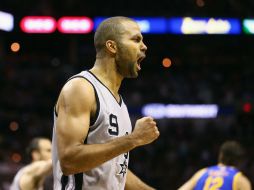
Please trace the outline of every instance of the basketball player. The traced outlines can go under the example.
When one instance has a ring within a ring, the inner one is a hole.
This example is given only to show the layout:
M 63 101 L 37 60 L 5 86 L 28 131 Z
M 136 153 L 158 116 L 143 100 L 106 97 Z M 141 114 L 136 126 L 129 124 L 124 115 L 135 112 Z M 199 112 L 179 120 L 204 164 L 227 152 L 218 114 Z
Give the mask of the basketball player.
M 46 177 L 52 173 L 51 147 L 51 142 L 48 138 L 34 138 L 31 142 L 27 149 L 27 153 L 31 158 L 31 163 L 24 167 L 19 170 L 16 175 L 10 188 L 10 190 L 41 190 L 43 189 L 43 185 Z
M 133 131 L 127 108 L 121 96 L 118 91 L 124 78 L 136 78 L 141 68 L 141 61 L 145 58 L 146 46 L 143 42 L 143 38 L 139 26 L 134 20 L 124 17 L 111 17 L 102 22 L 95 33 L 94 40 L 96 51 L 96 60 L 94 66 L 90 70 L 84 71 L 70 78 L 61 91 L 55 109 L 55 122 L 53 134 L 53 156 L 54 190 L 64 189 L 107 190 L 149 190 L 153 188 L 143 182 L 128 169 L 129 151 L 137 147 L 151 143 L 160 136 L 155 121 L 150 117 L 144 117 L 136 121 L 135 127 Z
M 239 143 L 232 141 L 227 141 L 221 146 L 219 154 L 219 161 L 218 165 L 205 168 L 200 170 L 188 181 L 178 190 L 251 190 L 251 186 L 250 182 L 246 176 L 245 176 L 236 168 L 240 162 L 243 155 L 243 150 Z

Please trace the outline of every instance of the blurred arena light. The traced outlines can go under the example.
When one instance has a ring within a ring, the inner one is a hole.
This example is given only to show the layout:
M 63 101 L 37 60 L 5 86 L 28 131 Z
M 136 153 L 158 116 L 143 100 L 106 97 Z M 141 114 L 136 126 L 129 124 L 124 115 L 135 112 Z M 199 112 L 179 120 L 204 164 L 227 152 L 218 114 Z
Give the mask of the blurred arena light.
M 205 5 L 205 4 L 204 0 L 196 0 L 196 3 L 198 7 L 204 7 Z
M 16 163 L 19 163 L 20 162 L 22 158 L 20 154 L 18 153 L 13 153 L 11 156 L 12 161 Z
M 27 16 L 23 18 L 22 19 L 20 23 L 21 30 L 26 33 L 53 33 L 56 29 L 56 22 L 54 18 L 53 17 L 45 16 Z
M 167 68 L 169 68 L 170 67 L 172 63 L 170 59 L 166 57 L 162 60 L 162 65 Z
M 181 105 L 177 104 L 170 104 L 166 105 L 164 104 L 154 103 L 152 104 L 147 104 L 143 107 L 141 111 L 143 116 L 151 116 L 155 118 L 155 119 L 170 118 L 216 118 L 218 113 L 218 105 L 212 104 L 207 104 L 195 105 L 185 104 Z
M 58 27 L 59 32 L 64 33 L 75 33 L 79 34 L 84 33 L 82 34 L 89 33 L 93 30 L 93 22 L 90 18 L 86 17 L 78 17 L 70 16 L 68 17 L 61 17 L 58 21 L 57 27 Z
M 18 130 L 19 129 L 19 125 L 16 121 L 12 121 L 11 123 L 10 121 L 9 128 L 12 132 L 13 130 L 13 132 Z
M 244 33 L 249 34 L 254 34 L 254 19 L 244 19 L 243 22 L 243 29 Z
M 166 33 L 166 28 L 167 30 L 166 23 L 166 19 L 161 17 L 133 17 L 133 18 L 138 24 L 140 28 L 142 33 L 148 33 L 155 34 L 155 33 L 159 34 Z
M 210 34 L 215 35 L 213 34 L 234 35 L 241 34 L 243 29 L 244 33 L 250 34 L 254 34 L 254 19 L 243 19 L 242 24 L 240 18 L 221 18 L 193 17 L 174 17 L 170 18 L 162 17 L 131 17 L 136 21 L 140 27 L 142 33 L 151 34 L 181 34 L 185 35 L 192 34 L 199 35 Z M 96 30 L 101 22 L 108 17 L 95 17 L 94 19 L 84 16 L 63 16 L 56 22 L 55 18 L 48 16 L 26 16 L 21 20 L 20 25 L 22 31 L 26 33 L 53 33 L 57 28 L 61 33 L 80 34 L 84 34 L 89 33 Z M 1 30 L 1 25 L 5 24 L 5 18 L 4 22 L 0 22 L 0 28 Z M 13 20 L 12 22 L 12 29 L 13 27 Z M 203 0 L 200 2 L 204 2 Z
M 11 51 L 16 53 L 17 52 L 20 50 L 20 44 L 17 42 L 13 42 L 10 47 Z
M 250 113 L 252 109 L 252 107 L 251 103 L 247 102 L 245 103 L 244 103 L 242 108 L 245 113 Z
M 9 32 L 13 30 L 14 26 L 14 18 L 12 14 L 1 11 L 0 12 L 0 30 L 6 31 Z
M 142 33 L 153 34 L 162 34 L 167 32 L 167 22 L 166 18 L 160 17 L 132 17 L 138 24 L 140 28 Z M 96 30 L 101 22 L 107 18 L 108 17 L 95 17 L 94 20 L 94 30 Z
M 169 30 L 170 33 L 179 34 L 240 34 L 241 32 L 241 26 L 240 21 L 239 19 L 229 18 L 199 18 L 185 17 L 181 18 L 179 17 L 175 17 L 177 18 L 172 18 L 168 20 Z

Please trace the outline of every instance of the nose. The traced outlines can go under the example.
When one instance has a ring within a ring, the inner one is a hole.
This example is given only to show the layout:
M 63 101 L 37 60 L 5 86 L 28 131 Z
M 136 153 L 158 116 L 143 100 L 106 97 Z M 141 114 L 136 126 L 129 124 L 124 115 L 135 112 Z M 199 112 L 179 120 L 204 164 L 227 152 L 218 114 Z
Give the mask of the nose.
M 142 42 L 141 47 L 141 51 L 146 52 L 147 50 L 147 46 L 143 43 L 145 42 Z

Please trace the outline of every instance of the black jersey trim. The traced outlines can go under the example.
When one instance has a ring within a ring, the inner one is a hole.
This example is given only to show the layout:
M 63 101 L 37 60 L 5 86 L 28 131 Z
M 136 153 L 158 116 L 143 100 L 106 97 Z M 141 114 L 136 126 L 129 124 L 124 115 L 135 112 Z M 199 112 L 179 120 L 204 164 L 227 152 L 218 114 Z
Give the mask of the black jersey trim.
M 90 126 L 93 126 L 97 120 L 99 115 L 100 105 L 100 103 L 97 91 L 93 84 L 87 79 L 86 80 L 90 82 L 94 89 L 96 101 L 97 107 L 96 105 L 96 110 L 95 117 L 90 117 Z
M 120 97 L 119 103 L 116 98 L 106 85 L 103 84 L 91 71 L 87 70 L 87 72 L 88 72 L 99 82 L 107 89 L 114 98 L 120 107 L 121 107 L 122 103 L 122 98 L 120 94 L 119 95 L 119 99 Z
M 90 126 L 94 125 L 97 119 L 98 119 L 100 108 L 100 104 L 98 95 L 97 91 L 95 87 L 92 83 L 92 82 L 88 80 L 88 79 L 83 76 L 77 75 L 76 75 L 72 77 L 67 80 L 66 83 L 72 79 L 77 78 L 82 78 L 89 82 L 93 87 L 94 89 L 96 101 L 97 106 L 96 110 L 95 117 L 90 117 Z M 56 110 L 56 105 L 54 108 L 55 115 L 58 116 L 58 114 Z
M 74 175 L 75 181 L 75 190 L 82 190 L 83 180 L 83 173 L 79 173 Z
M 62 175 L 61 178 L 61 186 L 62 184 L 61 190 L 65 190 L 66 186 L 68 182 L 68 176 Z

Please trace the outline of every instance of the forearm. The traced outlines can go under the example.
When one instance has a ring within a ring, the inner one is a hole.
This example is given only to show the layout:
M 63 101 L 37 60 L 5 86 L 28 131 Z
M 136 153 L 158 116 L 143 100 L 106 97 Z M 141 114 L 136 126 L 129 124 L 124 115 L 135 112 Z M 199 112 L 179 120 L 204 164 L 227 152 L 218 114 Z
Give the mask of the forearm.
M 186 182 L 184 185 L 177 189 L 180 190 L 192 190 L 193 188 L 193 184 L 190 182 Z
M 129 170 L 128 169 L 127 177 L 126 181 L 125 190 L 155 190 L 155 189 L 149 186 L 142 181 L 134 174 Z
M 133 139 L 130 135 L 129 135 L 121 137 L 117 138 L 116 138 L 106 143 L 102 144 L 92 144 L 90 145 L 86 144 L 82 144 L 69 146 L 65 149 L 64 153 L 60 159 L 62 170 L 65 175 L 68 175 L 83 172 L 88 171 L 119 155 L 127 152 L 131 150 L 137 146 L 137 145 Z
M 27 168 L 26 175 L 27 177 L 35 180 L 39 180 L 50 174 L 52 171 L 52 160 L 50 159 L 51 160 L 43 161 L 37 161 L 31 164 L 28 169 Z

